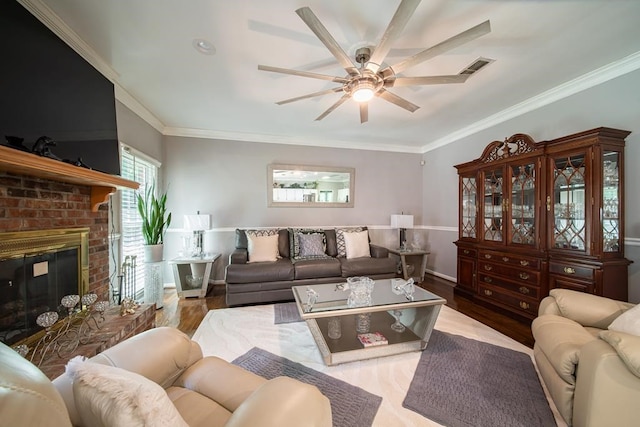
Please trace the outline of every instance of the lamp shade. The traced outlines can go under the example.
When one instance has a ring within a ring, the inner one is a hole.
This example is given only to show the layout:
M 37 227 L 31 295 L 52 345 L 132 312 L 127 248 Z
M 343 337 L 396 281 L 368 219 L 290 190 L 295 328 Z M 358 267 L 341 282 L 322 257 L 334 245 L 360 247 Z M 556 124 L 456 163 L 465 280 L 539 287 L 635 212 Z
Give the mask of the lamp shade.
M 196 231 L 201 230 L 208 230 L 210 227 L 210 215 L 205 215 L 199 214 L 197 215 L 184 215 L 184 229 Z
M 391 228 L 412 228 L 414 224 L 413 223 L 413 215 L 395 214 L 391 216 Z

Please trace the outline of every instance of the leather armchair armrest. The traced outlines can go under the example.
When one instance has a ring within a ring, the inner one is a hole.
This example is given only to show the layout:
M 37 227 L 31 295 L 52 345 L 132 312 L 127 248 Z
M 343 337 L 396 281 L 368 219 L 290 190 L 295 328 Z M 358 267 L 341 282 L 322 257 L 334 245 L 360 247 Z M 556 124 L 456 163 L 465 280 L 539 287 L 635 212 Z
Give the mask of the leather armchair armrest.
M 546 314 L 556 314 L 573 320 L 584 326 L 606 329 L 613 320 L 625 311 L 633 306 L 632 304 L 614 300 L 607 298 L 581 292 L 564 289 L 552 289 L 549 296 L 542 300 L 539 309 L 539 315 Z
M 255 426 L 268 427 L 332 427 L 331 410 L 329 400 L 315 387 L 287 377 L 277 377 L 267 382 L 259 388 L 248 398 L 244 401 L 227 422 L 226 427 L 251 427 Z
M 246 249 L 235 249 L 229 256 L 229 264 L 246 264 L 248 260 L 248 250 Z
M 376 258 L 387 258 L 389 255 L 388 249 L 384 247 L 372 244 L 370 244 L 370 249 L 371 257 Z

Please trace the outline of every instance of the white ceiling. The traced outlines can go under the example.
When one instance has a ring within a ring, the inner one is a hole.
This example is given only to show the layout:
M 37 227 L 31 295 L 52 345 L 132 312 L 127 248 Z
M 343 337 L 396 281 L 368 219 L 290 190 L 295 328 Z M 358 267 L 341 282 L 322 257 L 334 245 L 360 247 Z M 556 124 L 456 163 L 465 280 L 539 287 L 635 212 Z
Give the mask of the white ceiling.
M 391 88 L 392 92 L 422 107 L 413 113 L 376 98 L 370 102 L 368 123 L 360 124 L 358 106 L 350 100 L 321 121 L 313 121 L 342 95 L 333 94 L 280 106 L 274 102 L 338 86 L 328 81 L 258 71 L 258 64 L 343 76 L 347 74 L 294 11 L 308 5 L 350 57 L 363 45 L 376 45 L 399 4 L 399 0 L 188 0 L 20 0 L 117 84 L 117 97 L 144 117 L 164 134 L 413 152 L 422 152 L 546 103 L 640 67 L 640 0 L 422 0 L 385 62 L 394 63 L 489 19 L 493 32 L 403 72 L 404 76 L 456 74 L 480 56 L 496 60 L 463 84 Z M 216 55 L 202 55 L 191 45 L 195 38 L 205 38 L 216 46 Z

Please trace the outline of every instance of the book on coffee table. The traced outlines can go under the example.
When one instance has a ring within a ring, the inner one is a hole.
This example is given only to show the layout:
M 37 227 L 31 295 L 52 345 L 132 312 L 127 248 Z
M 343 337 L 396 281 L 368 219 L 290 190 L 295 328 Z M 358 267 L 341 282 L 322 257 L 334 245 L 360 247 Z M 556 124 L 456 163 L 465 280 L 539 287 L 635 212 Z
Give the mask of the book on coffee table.
M 357 336 L 359 340 L 363 345 L 365 347 L 384 345 L 388 344 L 386 337 L 379 332 L 373 333 L 366 333 L 358 334 Z

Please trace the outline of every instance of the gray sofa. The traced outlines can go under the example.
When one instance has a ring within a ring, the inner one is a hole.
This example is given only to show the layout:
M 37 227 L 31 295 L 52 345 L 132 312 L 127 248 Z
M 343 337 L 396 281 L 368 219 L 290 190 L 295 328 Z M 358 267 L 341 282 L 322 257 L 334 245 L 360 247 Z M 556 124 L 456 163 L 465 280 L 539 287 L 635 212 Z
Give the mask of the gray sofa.
M 255 303 L 264 303 L 290 300 L 294 299 L 291 286 L 341 282 L 347 277 L 366 276 L 374 279 L 395 278 L 397 268 L 396 261 L 390 257 L 387 248 L 370 244 L 370 257 L 354 258 L 338 257 L 336 234 L 335 229 L 324 229 L 327 258 L 291 260 L 289 229 L 279 229 L 278 248 L 281 258 L 276 261 L 248 263 L 248 245 L 245 229 L 236 229 L 236 249 L 230 255 L 225 274 L 226 292 L 226 304 L 232 306 Z

